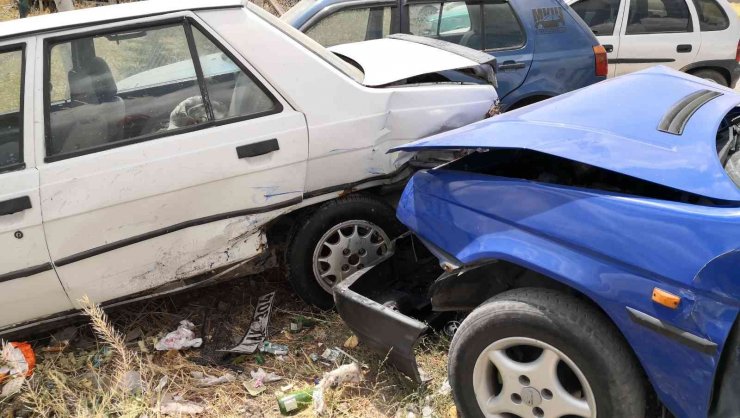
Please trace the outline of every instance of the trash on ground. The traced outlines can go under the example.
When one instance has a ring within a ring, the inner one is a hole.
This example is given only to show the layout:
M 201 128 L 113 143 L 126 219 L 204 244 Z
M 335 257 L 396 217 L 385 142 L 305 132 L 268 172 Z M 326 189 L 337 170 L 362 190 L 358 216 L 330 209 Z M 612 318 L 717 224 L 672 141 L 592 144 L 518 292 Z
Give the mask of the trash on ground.
M 421 384 L 425 384 L 429 382 L 434 379 L 433 378 L 429 373 L 425 372 L 422 368 L 418 368 Z
M 288 346 L 280 344 L 272 343 L 268 341 L 263 341 L 259 346 L 259 350 L 262 352 L 266 352 L 275 355 L 288 355 Z
M 199 387 L 209 387 L 225 383 L 231 382 L 236 380 L 236 376 L 231 373 L 227 373 L 219 377 L 210 375 L 202 372 L 195 371 L 191 372 L 191 376 L 195 379 L 195 385 Z
M 448 379 L 445 379 L 445 380 L 438 390 L 437 394 L 444 396 L 450 395 L 452 390 Z
M 313 362 L 317 362 L 319 359 L 319 355 L 316 353 L 311 353 L 309 356 L 310 360 Z
M 259 395 L 267 389 L 268 388 L 264 385 L 258 385 L 256 381 L 254 380 L 249 380 L 251 381 L 247 381 L 243 382 L 243 385 L 248 392 L 252 397 L 255 397 Z
M 193 323 L 187 320 L 182 320 L 176 330 L 169 333 L 155 344 L 155 349 L 160 351 L 179 350 L 195 347 L 196 348 L 202 345 L 202 338 L 195 338 L 195 334 L 193 330 L 195 326 Z
M 130 394 L 139 393 L 142 391 L 142 380 L 141 373 L 137 371 L 127 371 L 123 376 L 121 383 L 122 388 L 125 392 Z
M 270 383 L 284 379 L 282 377 L 273 372 L 265 372 L 262 368 L 258 368 L 258 370 L 250 372 L 250 374 L 257 385 L 258 386 L 264 385 L 266 383 Z
M 319 415 L 323 414 L 325 408 L 324 397 L 324 390 L 331 387 L 331 388 L 348 383 L 358 384 L 363 380 L 363 376 L 360 367 L 358 363 L 353 362 L 349 364 L 343 365 L 329 372 L 324 374 L 324 376 L 317 386 L 314 395 L 314 410 Z
M 0 397 L 4 398 L 12 395 L 20 391 L 26 377 L 32 375 L 36 362 L 35 354 L 30 344 L 23 342 L 9 342 L 11 343 L 0 342 L 2 345 L 0 353 L 0 384 L 2 384 L 2 390 L 0 393 Z
M 334 364 L 339 363 L 342 357 L 342 353 L 336 348 L 328 348 L 321 354 L 321 358 L 326 362 L 332 363 Z
M 286 415 L 292 414 L 300 410 L 304 409 L 312 403 L 315 395 L 315 388 L 308 388 L 293 392 L 283 396 L 278 399 L 278 406 L 281 414 Z
M 287 392 L 294 388 L 294 384 L 290 383 L 286 385 L 280 387 L 280 391 L 283 392 Z
M 173 397 L 167 393 L 163 398 L 160 404 L 160 413 L 166 415 L 172 415 L 176 416 L 187 415 L 196 415 L 204 412 L 205 408 L 199 404 L 194 402 L 185 400 L 180 396 Z
M 345 341 L 343 346 L 346 348 L 352 349 L 357 347 L 359 343 L 358 337 L 356 335 L 352 335 Z
M 267 331 L 272 305 L 274 300 L 275 292 L 274 291 L 261 296 L 257 302 L 251 325 L 239 344 L 232 348 L 218 351 L 223 351 L 239 353 L 254 353 L 265 339 L 267 335 Z

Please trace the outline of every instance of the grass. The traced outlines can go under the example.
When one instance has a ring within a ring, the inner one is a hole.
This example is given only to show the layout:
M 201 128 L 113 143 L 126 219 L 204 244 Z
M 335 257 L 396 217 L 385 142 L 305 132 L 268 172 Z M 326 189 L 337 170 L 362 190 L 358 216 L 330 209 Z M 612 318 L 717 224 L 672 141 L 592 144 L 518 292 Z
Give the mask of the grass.
M 261 276 L 239 279 L 201 290 L 135 304 L 106 314 L 93 304 L 87 303 L 88 324 L 78 325 L 78 336 L 68 348 L 61 352 L 44 352 L 44 348 L 51 344 L 47 334 L 32 340 L 39 360 L 36 372 L 21 395 L 0 404 L 0 416 L 90 417 L 117 416 L 159 416 L 159 405 L 166 396 L 180 396 L 205 407 L 202 417 L 279 416 L 276 391 L 289 383 L 296 390 L 310 386 L 332 368 L 310 360 L 311 353 L 320 354 L 326 347 L 341 346 L 351 334 L 336 313 L 317 311 L 296 298 L 278 269 Z M 367 366 L 362 384 L 349 385 L 327 392 L 325 417 L 385 417 L 406 416 L 409 410 L 419 417 L 426 406 L 435 417 L 454 416 L 455 412 L 451 397 L 437 392 L 446 379 L 448 339 L 437 335 L 431 335 L 423 340 L 417 350 L 420 367 L 433 379 L 426 384 L 418 385 L 385 364 L 385 356 L 371 352 L 361 345 L 346 351 Z M 234 356 L 220 365 L 217 349 L 229 347 L 239 340 L 251 321 L 253 304 L 260 295 L 273 290 L 277 292 L 270 323 L 270 342 L 288 345 L 290 353 L 281 360 L 268 354 L 263 355 L 264 364 L 260 364 L 257 355 Z M 196 324 L 197 334 L 205 340 L 201 348 L 182 351 L 158 352 L 153 349 L 154 342 L 168 331 L 173 330 L 181 319 L 188 319 Z M 249 373 L 260 367 L 283 376 L 284 380 L 267 385 L 269 389 L 256 397 L 250 396 L 243 385 L 250 377 Z M 212 387 L 197 387 L 191 372 L 202 372 L 216 376 L 236 372 L 237 380 Z M 297 333 L 288 332 L 290 322 L 300 315 L 316 319 L 317 325 Z M 129 391 L 123 383 L 133 374 L 141 375 L 141 390 Z M 297 415 L 301 417 L 315 416 L 311 408 Z M 155 388 L 164 377 L 168 383 L 160 391 Z M 134 332 L 141 336 L 128 342 L 125 336 Z

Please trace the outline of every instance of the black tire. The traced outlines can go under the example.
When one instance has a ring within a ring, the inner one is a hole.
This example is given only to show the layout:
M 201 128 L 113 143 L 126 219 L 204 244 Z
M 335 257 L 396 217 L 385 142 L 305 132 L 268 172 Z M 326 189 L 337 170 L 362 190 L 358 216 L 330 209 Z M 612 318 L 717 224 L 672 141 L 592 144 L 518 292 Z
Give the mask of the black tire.
M 722 74 L 715 70 L 709 69 L 704 69 L 700 70 L 697 70 L 690 73 L 697 77 L 708 80 L 712 81 L 720 85 L 727 87 L 729 86 L 729 82 Z
M 288 269 L 288 278 L 295 291 L 304 301 L 321 309 L 331 309 L 334 305 L 333 296 L 321 287 L 316 278 L 313 269 L 313 252 L 322 236 L 334 226 L 346 221 L 357 220 L 363 220 L 371 223 L 382 229 L 391 240 L 398 236 L 403 229 L 400 223 L 396 219 L 394 210 L 390 205 L 374 197 L 359 194 L 348 196 L 330 201 L 322 205 L 302 220 L 287 249 L 286 262 Z
M 473 369 L 478 356 L 493 342 L 509 337 L 526 337 L 544 342 L 558 349 L 574 362 L 581 371 L 592 388 L 598 416 L 616 418 L 633 418 L 644 417 L 646 391 L 643 375 L 631 351 L 619 332 L 601 312 L 571 296 L 555 290 L 538 288 L 519 288 L 499 294 L 473 311 L 460 326 L 452 341 L 449 356 L 449 379 L 455 400 L 463 418 L 484 417 L 478 405 L 473 389 Z

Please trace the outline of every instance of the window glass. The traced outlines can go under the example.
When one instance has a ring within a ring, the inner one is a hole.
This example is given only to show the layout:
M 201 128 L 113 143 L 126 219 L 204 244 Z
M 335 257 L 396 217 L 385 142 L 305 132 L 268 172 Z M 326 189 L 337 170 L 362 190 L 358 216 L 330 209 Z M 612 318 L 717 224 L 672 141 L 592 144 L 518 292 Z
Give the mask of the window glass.
M 484 49 L 503 49 L 521 47 L 525 41 L 525 36 L 511 7 L 507 2 L 497 2 L 495 3 L 485 3 L 483 7 L 484 23 L 484 32 L 485 36 L 484 45 Z
M 476 24 L 472 22 L 480 22 L 480 3 L 452 2 L 439 3 L 415 4 L 409 5 L 409 30 L 411 34 L 422 36 L 431 37 L 477 49 L 482 49 L 482 40 L 480 32 L 480 23 Z
M 85 37 L 52 45 L 49 60 L 50 71 L 48 75 L 50 88 L 48 147 L 47 152 L 49 156 L 125 144 L 190 127 L 210 121 L 261 113 L 275 109 L 276 104 L 262 86 L 244 73 L 222 50 L 196 29 L 192 28 L 193 38 L 205 79 L 208 101 L 204 101 L 184 26 L 178 24 Z
M 720 5 L 714 0 L 693 0 L 698 14 L 701 31 L 714 31 L 723 30 L 729 27 L 729 19 Z
M 613 35 L 615 24 L 617 17 L 621 0 L 582 0 L 573 4 L 571 7 L 590 28 L 595 35 Z
M 23 54 L 21 50 L 0 53 L 0 170 L 24 162 L 21 154 L 22 146 L 22 122 L 21 105 L 22 83 L 22 66 Z
M 327 47 L 342 44 L 382 38 L 390 34 L 392 15 L 396 8 L 386 7 L 362 8 L 347 9 L 336 12 L 321 20 L 307 30 L 306 34 L 322 45 Z
M 428 4 L 413 4 L 408 6 L 409 24 L 409 32 L 414 35 L 425 36 L 430 37 L 438 35 L 437 24 L 438 25 L 441 8 L 441 3 L 430 3 Z
M 197 29 L 193 27 L 193 36 L 206 84 L 209 99 L 215 121 L 231 117 L 249 116 L 274 110 L 277 105 L 270 95 L 265 91 L 261 85 L 243 71 L 216 45 Z
M 190 56 L 184 27 L 177 25 L 87 37 L 52 45 L 50 60 L 50 125 L 48 155 L 72 152 L 202 123 L 207 120 L 192 60 Z M 178 110 L 187 109 L 185 118 Z
M 626 34 L 640 34 L 663 33 L 688 32 L 692 31 L 691 20 L 688 7 L 684 0 L 630 0 L 630 4 L 628 24 L 626 30 Z

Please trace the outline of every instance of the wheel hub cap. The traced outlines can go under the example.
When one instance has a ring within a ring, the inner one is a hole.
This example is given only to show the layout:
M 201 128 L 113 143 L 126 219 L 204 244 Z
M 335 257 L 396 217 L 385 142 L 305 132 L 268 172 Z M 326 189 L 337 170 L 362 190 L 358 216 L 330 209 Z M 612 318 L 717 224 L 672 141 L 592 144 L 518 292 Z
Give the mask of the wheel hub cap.
M 521 397 L 524 404 L 530 407 L 535 407 L 539 406 L 542 402 L 542 398 L 539 391 L 531 387 L 526 387 L 522 389 Z
M 511 337 L 496 341 L 483 350 L 475 363 L 472 376 L 474 393 L 479 406 L 485 417 L 490 418 L 528 417 L 539 418 L 556 418 L 564 416 L 572 416 L 586 418 L 596 418 L 596 405 L 593 393 L 584 375 L 574 362 L 558 349 L 542 341 L 524 337 Z
M 331 294 L 333 286 L 355 272 L 373 263 L 387 253 L 390 240 L 384 231 L 375 224 L 362 220 L 350 220 L 336 225 L 328 230 L 320 239 L 313 253 L 313 269 L 315 278 L 324 290 Z

